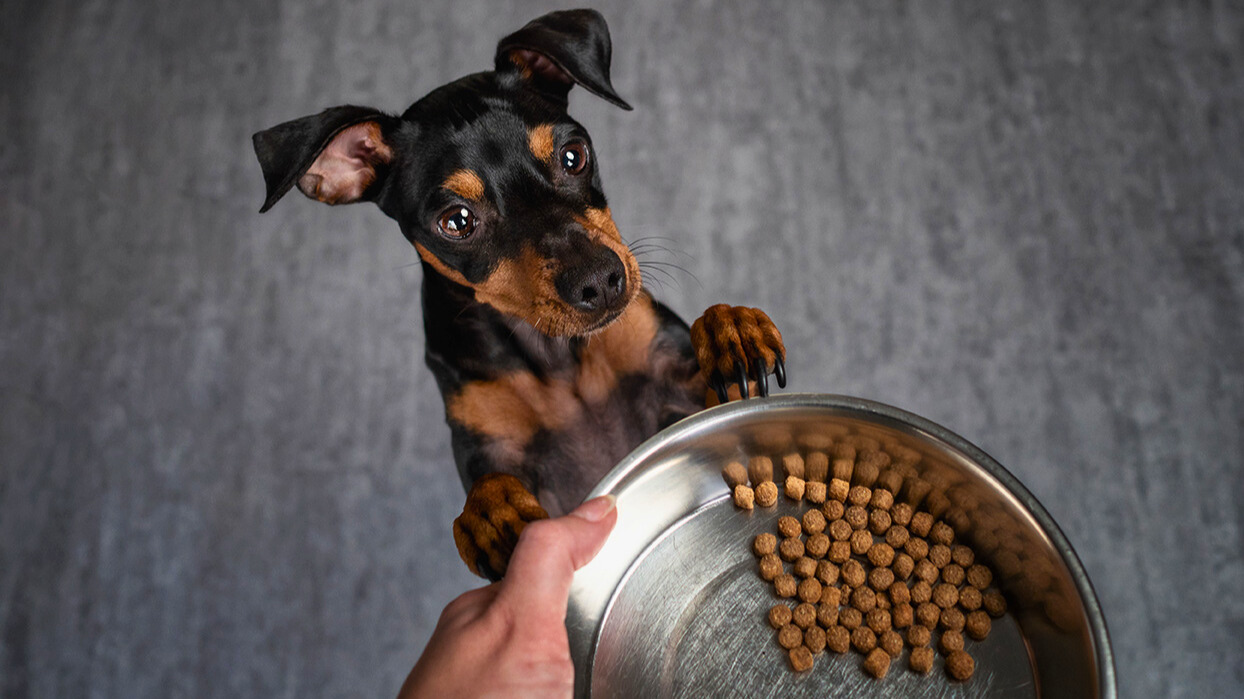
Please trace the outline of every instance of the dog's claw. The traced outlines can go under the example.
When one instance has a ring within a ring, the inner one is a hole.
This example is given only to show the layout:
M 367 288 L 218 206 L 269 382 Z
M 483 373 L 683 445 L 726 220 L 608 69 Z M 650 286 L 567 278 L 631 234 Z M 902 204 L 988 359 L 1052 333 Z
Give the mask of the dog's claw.
M 757 373 L 758 392 L 760 397 L 768 397 L 769 391 L 766 369 L 758 366 Z
M 723 378 L 720 372 L 715 370 L 710 379 L 709 385 L 715 392 L 721 404 L 727 403 L 729 399 Z
M 739 361 L 735 361 L 735 377 L 740 389 L 740 395 L 742 399 L 747 399 L 750 394 L 750 387 L 744 364 Z
M 779 387 L 785 389 L 787 382 L 783 358 L 779 355 L 775 359 L 774 373 Z

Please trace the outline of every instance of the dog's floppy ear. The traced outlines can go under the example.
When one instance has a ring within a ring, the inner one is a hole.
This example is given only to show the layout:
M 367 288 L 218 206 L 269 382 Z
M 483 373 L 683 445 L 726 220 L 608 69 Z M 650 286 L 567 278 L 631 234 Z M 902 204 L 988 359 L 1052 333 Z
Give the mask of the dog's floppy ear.
M 599 12 L 588 8 L 553 12 L 533 20 L 519 30 L 500 40 L 495 60 L 497 73 L 515 73 L 539 91 L 560 104 L 565 104 L 570 87 L 577 83 L 590 92 L 626 110 L 633 108 L 616 93 L 610 82 L 611 40 L 606 22 Z
M 386 174 L 393 153 L 387 140 L 398 120 L 374 109 L 348 105 L 328 109 L 320 113 L 283 123 L 253 135 L 253 145 L 262 169 L 267 191 L 260 213 L 266 212 L 296 184 L 307 197 L 330 204 L 352 203 L 366 199 Z

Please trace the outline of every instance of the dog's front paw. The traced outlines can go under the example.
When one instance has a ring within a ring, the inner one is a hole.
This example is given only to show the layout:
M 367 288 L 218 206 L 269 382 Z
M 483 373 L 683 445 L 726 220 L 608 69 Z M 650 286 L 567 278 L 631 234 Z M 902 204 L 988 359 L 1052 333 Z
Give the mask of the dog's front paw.
M 780 332 L 766 314 L 759 309 L 719 304 L 707 309 L 691 327 L 691 338 L 702 376 L 722 404 L 731 398 L 731 384 L 737 384 L 739 396 L 745 398 L 752 395 L 749 383 L 754 380 L 759 396 L 767 396 L 769 391 L 767 375 L 773 372 L 780 387 L 786 388 L 785 351 Z
M 470 490 L 462 513 L 453 523 L 454 540 L 462 559 L 473 573 L 495 581 L 504 576 L 513 549 L 526 523 L 549 517 L 534 495 L 513 475 L 493 472 L 478 479 Z

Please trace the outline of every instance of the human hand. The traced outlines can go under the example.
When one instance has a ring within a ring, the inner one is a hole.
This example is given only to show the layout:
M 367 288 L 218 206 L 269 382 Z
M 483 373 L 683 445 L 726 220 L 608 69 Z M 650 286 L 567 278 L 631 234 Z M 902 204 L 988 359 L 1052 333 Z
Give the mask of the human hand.
M 565 625 L 568 595 L 574 572 L 596 556 L 618 519 L 613 496 L 603 496 L 586 502 L 564 517 L 535 521 L 525 526 L 513 553 L 504 580 L 463 594 L 447 605 L 430 640 L 399 693 L 399 699 L 466 697 L 570 697 L 574 688 L 574 672 Z

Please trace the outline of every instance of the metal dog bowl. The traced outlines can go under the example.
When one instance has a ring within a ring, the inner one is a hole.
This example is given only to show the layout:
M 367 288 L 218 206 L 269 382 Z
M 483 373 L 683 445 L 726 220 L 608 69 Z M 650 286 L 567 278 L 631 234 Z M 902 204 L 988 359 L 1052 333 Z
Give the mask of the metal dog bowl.
M 599 483 L 589 497 L 611 493 L 618 497 L 619 524 L 598 556 L 575 575 L 566 623 L 576 667 L 576 697 L 784 697 L 788 696 L 967 697 L 1117 697 L 1113 661 L 1102 612 L 1082 565 L 1048 513 L 1010 473 L 974 445 L 927 420 L 886 405 L 843 396 L 804 394 L 732 403 L 699 413 L 661 432 L 635 450 Z M 967 643 L 977 672 L 962 684 L 946 678 L 939 655 L 932 672 L 922 676 L 908 670 L 906 649 L 883 680 L 874 680 L 861 669 L 861 654 L 818 653 L 812 671 L 794 674 L 764 617 L 776 599 L 770 585 L 759 578 L 750 545 L 755 533 L 775 531 L 777 517 L 806 509 L 782 496 L 775 507 L 738 510 L 720 473 L 728 459 L 806 449 L 843 434 L 859 434 L 905 457 L 880 473 L 876 481 L 897 490 L 896 496 L 947 521 L 995 572 L 995 583 L 1008 599 L 1009 610 L 985 640 Z

